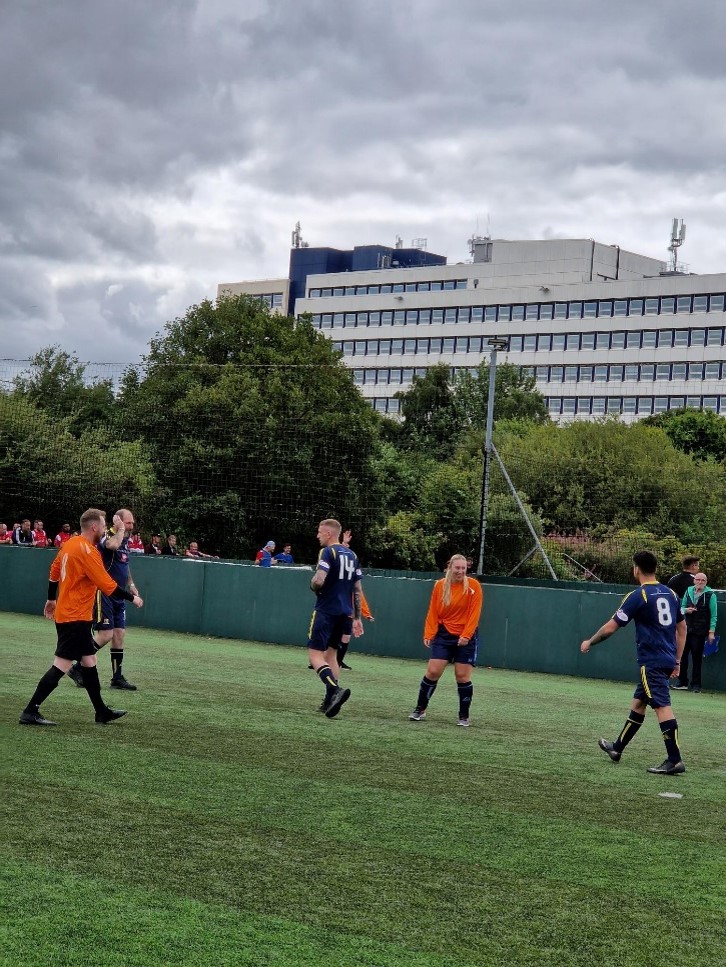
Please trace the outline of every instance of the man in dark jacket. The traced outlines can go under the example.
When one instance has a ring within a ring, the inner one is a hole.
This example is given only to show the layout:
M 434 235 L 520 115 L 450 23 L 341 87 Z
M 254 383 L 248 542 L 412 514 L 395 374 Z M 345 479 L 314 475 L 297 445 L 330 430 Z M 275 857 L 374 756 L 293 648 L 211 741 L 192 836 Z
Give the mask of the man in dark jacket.
M 674 575 L 668 580 L 667 585 L 682 599 L 687 589 L 694 585 L 694 576 L 699 570 L 700 558 L 693 556 L 686 556 L 682 562 L 682 571 Z

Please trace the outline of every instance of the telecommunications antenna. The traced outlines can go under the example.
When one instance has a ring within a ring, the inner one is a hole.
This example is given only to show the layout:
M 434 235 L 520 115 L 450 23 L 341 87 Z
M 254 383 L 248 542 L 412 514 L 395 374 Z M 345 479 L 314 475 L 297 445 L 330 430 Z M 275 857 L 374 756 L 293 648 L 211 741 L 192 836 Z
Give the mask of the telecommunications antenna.
M 670 244 L 667 249 L 671 254 L 671 260 L 669 270 L 674 273 L 678 273 L 678 250 L 685 240 L 686 234 L 686 225 L 682 219 L 674 218 L 672 222 L 672 226 Z

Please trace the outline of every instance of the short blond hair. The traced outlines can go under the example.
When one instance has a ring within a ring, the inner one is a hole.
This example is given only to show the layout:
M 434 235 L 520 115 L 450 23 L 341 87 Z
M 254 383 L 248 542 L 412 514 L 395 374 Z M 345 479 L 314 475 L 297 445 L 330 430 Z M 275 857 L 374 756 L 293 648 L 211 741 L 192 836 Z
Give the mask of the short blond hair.
M 319 526 L 328 528 L 336 533 L 339 538 L 342 528 L 342 524 L 337 520 L 332 518 L 328 518 L 321 521 Z
M 95 522 L 106 521 L 106 515 L 105 511 L 95 508 L 89 508 L 80 516 L 80 526 L 82 530 L 87 528 L 91 524 Z

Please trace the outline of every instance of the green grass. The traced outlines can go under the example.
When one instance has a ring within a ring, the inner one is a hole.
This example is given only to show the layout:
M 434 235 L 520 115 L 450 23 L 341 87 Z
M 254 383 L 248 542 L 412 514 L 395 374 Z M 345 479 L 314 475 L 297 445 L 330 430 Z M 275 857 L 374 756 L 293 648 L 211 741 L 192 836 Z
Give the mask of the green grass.
M 618 766 L 596 749 L 597 736 L 618 733 L 632 694 L 629 685 L 479 669 L 470 730 L 456 728 L 456 691 L 450 671 L 440 685 L 425 723 L 408 723 L 424 664 L 351 654 L 353 698 L 335 721 L 315 713 L 322 692 L 300 649 L 135 630 L 129 632 L 126 674 L 141 687 L 137 693 L 105 692 L 110 702 L 130 709 L 128 717 L 106 728 L 96 727 L 86 694 L 65 679 L 43 707 L 58 729 L 20 728 L 16 718 L 52 658 L 54 628 L 42 619 L 0 614 L 3 756 L 3 863 L 0 890 L 0 963 L 3 967 L 213 965 L 469 967 L 473 965 L 714 965 L 724 963 L 726 888 L 724 725 L 726 696 L 678 694 L 675 698 L 687 775 L 670 779 L 645 773 L 665 756 L 653 713 Z M 108 654 L 100 655 L 102 682 L 109 682 Z M 658 797 L 663 790 L 683 793 L 680 801 Z

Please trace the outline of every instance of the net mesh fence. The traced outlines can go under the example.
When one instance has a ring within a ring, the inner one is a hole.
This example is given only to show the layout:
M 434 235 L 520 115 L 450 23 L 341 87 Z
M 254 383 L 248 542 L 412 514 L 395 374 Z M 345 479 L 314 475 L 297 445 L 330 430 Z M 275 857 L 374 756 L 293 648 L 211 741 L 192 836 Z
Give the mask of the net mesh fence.
M 412 472 L 410 456 L 396 450 L 396 434 L 368 407 L 342 364 L 249 365 L 84 363 L 72 375 L 42 372 L 29 360 L 0 360 L 0 518 L 9 528 L 24 519 L 41 520 L 51 540 L 67 521 L 75 530 L 81 511 L 94 505 L 111 514 L 123 506 L 133 510 L 142 539 L 175 533 L 181 546 L 195 539 L 205 553 L 250 560 L 267 540 L 293 544 L 296 560 L 312 564 L 317 554 L 317 522 L 334 516 L 355 533 L 354 546 L 366 566 L 437 571 L 451 553 L 462 552 L 478 562 L 482 487 L 482 440 L 451 462 Z M 628 580 L 631 553 L 648 545 L 660 555 L 663 571 L 678 570 L 683 553 L 701 553 L 712 566 L 715 587 L 726 583 L 726 531 L 721 510 L 726 493 L 722 468 L 708 461 L 698 466 L 664 458 L 657 448 L 640 452 L 628 446 L 599 456 L 597 426 L 588 445 L 575 451 L 563 445 L 561 431 L 555 426 L 532 441 L 526 434 L 495 434 L 499 457 L 491 461 L 483 573 L 536 577 L 608 582 Z

